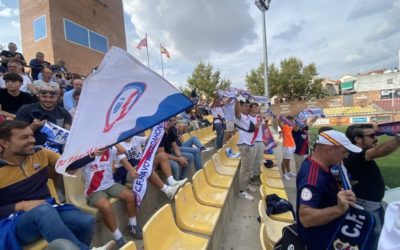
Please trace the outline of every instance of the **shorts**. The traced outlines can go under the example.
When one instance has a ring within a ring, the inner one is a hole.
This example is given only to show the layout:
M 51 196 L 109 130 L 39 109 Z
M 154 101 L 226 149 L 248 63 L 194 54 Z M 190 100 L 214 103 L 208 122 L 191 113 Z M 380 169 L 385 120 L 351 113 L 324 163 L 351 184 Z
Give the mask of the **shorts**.
M 227 120 L 225 121 L 226 127 L 226 131 L 229 132 L 234 132 L 234 126 L 235 128 L 234 123 L 235 122 Z
M 86 198 L 87 204 L 90 206 L 94 207 L 94 205 L 99 199 L 104 198 L 109 199 L 107 198 L 113 197 L 118 198 L 122 191 L 123 191 L 128 188 L 125 187 L 125 186 L 118 183 L 116 183 L 104 190 L 101 190 L 93 193 Z
M 295 147 L 282 147 L 283 157 L 283 159 L 291 159 L 294 153 L 295 149 Z

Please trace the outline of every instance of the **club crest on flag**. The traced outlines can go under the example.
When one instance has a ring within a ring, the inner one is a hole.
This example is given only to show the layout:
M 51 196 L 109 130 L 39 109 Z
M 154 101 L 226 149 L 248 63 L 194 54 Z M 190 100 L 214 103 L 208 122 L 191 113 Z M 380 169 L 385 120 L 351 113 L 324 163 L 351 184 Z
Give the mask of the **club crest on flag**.
M 111 130 L 115 123 L 119 121 L 125 117 L 129 111 L 130 111 L 146 90 L 146 84 L 142 82 L 134 82 L 128 84 L 117 94 L 107 112 L 106 118 L 105 125 L 103 132 L 107 133 Z

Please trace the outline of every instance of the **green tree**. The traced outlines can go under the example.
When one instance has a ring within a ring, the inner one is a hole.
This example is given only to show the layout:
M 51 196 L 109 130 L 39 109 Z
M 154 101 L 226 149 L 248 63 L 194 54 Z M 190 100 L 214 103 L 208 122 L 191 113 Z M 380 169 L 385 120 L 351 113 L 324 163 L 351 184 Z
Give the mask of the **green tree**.
M 188 97 L 190 97 L 191 93 L 192 90 L 189 88 L 185 86 L 180 86 L 178 89 L 185 95 Z
M 230 86 L 231 82 L 227 79 L 221 79 L 221 74 L 219 70 L 214 70 L 213 66 L 209 63 L 206 64 L 202 62 L 199 62 L 193 72 L 192 75 L 188 77 L 187 81 L 190 88 L 193 89 L 195 88 L 197 92 L 200 96 L 205 95 L 208 100 L 215 97 L 216 91 L 218 89 L 224 89 Z

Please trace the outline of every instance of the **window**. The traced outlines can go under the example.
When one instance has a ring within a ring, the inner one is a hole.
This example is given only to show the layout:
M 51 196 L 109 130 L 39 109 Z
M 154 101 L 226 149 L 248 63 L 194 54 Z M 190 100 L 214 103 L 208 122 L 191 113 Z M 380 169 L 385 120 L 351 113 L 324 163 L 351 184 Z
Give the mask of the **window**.
M 343 106 L 348 107 L 354 106 L 353 105 L 353 95 L 351 94 L 347 95 L 343 95 Z
M 38 19 L 33 20 L 33 26 L 34 40 L 35 42 L 44 38 L 47 36 L 46 19 L 47 18 L 43 15 L 37 18 Z
M 92 31 L 89 31 L 90 48 L 105 53 L 108 51 L 108 43 L 107 38 Z
M 64 19 L 64 24 L 65 40 L 90 48 L 99 52 L 106 53 L 108 50 L 108 41 L 107 37 L 106 37 L 86 28 L 67 19 Z

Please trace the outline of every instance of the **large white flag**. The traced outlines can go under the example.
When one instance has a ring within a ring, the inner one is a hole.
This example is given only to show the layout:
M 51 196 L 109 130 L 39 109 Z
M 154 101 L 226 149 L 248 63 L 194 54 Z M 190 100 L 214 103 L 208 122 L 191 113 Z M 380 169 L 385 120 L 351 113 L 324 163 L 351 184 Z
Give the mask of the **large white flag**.
M 83 157 L 97 149 L 110 146 L 141 132 L 185 110 L 191 106 L 192 102 L 163 78 L 145 66 L 121 48 L 112 47 L 106 55 L 97 70 L 86 79 L 84 85 L 66 146 L 63 154 L 57 162 L 56 171 L 63 174 L 68 165 L 74 161 Z

